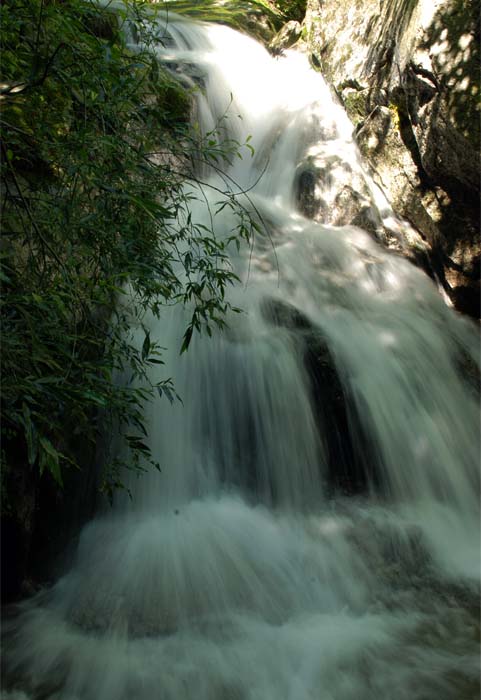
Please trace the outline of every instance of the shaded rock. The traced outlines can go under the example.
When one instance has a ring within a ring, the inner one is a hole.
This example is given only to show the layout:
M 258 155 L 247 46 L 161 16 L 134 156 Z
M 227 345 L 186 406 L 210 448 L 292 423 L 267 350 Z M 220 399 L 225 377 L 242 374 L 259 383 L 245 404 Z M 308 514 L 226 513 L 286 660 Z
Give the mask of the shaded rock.
M 113 41 L 119 36 L 119 20 L 117 16 L 114 12 L 105 12 L 101 13 L 95 12 L 84 20 L 90 32 L 99 39 L 103 39 L 109 41 Z
M 298 41 L 301 35 L 301 24 L 293 19 L 285 24 L 268 45 L 268 48 L 271 53 L 275 55 L 282 53 L 282 51 L 291 47 Z
M 47 472 L 41 476 L 29 466 L 24 442 L 18 439 L 8 447 L 10 453 L 17 455 L 18 463 L 11 471 L 2 474 L 1 559 L 1 592 L 2 602 L 7 603 L 32 595 L 37 589 L 39 584 L 50 580 L 60 563 L 60 557 L 68 557 L 71 553 L 68 549 L 72 539 L 78 534 L 83 524 L 92 517 L 97 496 L 97 452 L 94 445 L 86 444 L 81 435 L 70 439 L 69 447 L 77 453 L 83 470 L 65 469 L 64 474 L 64 488 L 60 489 L 52 477 Z
M 16 455 L 17 463 L 10 470 L 2 469 L 2 512 L 0 533 L 1 537 L 1 590 L 2 602 L 8 602 L 21 597 L 23 583 L 27 576 L 29 569 L 32 539 L 35 525 L 35 519 L 37 504 L 38 478 L 32 471 L 29 466 L 24 442 L 17 436 L 13 436 L 4 440 L 2 446 L 4 450 L 8 449 L 10 454 Z
M 374 155 L 382 149 L 386 141 L 386 138 L 390 128 L 392 119 L 390 110 L 386 107 L 380 106 L 376 106 L 370 114 L 359 125 L 356 131 L 357 142 L 362 153 L 369 157 Z
M 348 222 L 352 225 L 357 226 L 372 234 L 377 238 L 381 238 L 382 227 L 382 223 L 380 219 L 379 214 L 375 208 L 371 206 L 363 206 L 353 218 Z

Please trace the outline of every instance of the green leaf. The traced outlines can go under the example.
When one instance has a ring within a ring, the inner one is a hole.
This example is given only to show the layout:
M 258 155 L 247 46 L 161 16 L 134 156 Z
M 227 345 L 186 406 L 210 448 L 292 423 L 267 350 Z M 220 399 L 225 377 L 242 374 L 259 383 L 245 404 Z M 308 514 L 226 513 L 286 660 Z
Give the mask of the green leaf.
M 149 356 L 151 345 L 150 337 L 150 333 L 146 330 L 144 341 L 142 346 L 141 355 L 143 361 L 145 361 L 148 356 Z
M 81 392 L 83 397 L 99 406 L 105 407 L 108 403 L 105 397 L 95 393 L 88 389 Z
M 184 334 L 183 340 L 180 352 L 180 354 L 184 353 L 188 348 L 190 344 L 192 338 L 193 330 L 192 326 L 189 326 L 186 330 Z
M 164 385 L 163 390 L 169 401 L 171 405 L 173 404 L 174 400 L 174 396 L 172 391 L 170 387 Z
M 59 461 L 60 455 L 49 440 L 44 437 L 40 437 L 40 444 L 42 448 L 42 452 L 40 454 L 40 473 L 42 474 L 46 468 L 51 474 L 56 482 L 63 488 L 63 481 Z

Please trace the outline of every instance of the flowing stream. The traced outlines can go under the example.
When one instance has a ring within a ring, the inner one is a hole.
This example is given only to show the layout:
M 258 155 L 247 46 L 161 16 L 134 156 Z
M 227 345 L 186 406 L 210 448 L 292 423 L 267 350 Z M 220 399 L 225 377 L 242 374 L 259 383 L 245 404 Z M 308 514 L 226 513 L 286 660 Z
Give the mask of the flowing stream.
M 401 242 L 408 225 L 396 220 L 382 194 L 363 171 L 347 117 L 302 53 L 290 52 L 276 60 L 251 39 L 225 27 L 197 24 L 170 16 L 158 58 L 200 85 L 195 118 L 204 134 L 220 123 L 226 137 L 253 144 L 224 174 L 204 168 L 202 195 L 192 202 L 192 217 L 208 225 L 226 182 L 242 192 L 239 200 L 262 221 L 262 232 L 232 260 L 242 283 L 228 291 L 230 302 L 246 311 L 230 317 L 228 331 L 194 337 L 190 351 L 178 355 L 189 312 L 173 308 L 150 322 L 151 337 L 168 349 L 156 380 L 171 376 L 184 403 L 159 398 L 148 407 L 149 441 L 162 469 L 132 480 L 133 502 L 122 499 L 83 529 L 74 565 L 53 587 L 23 604 L 9 631 L 6 664 L 14 685 L 2 697 L 53 700 L 472 700 L 479 696 L 478 595 L 480 561 L 478 395 L 468 379 L 479 349 L 476 327 L 447 307 L 427 274 L 379 244 L 375 234 L 351 225 L 337 225 L 335 199 L 346 183 L 361 182 L 375 226 L 388 225 Z M 322 224 L 301 214 L 303 174 L 321 173 L 310 193 Z M 214 216 L 215 235 L 223 236 L 235 227 L 235 213 L 227 206 Z

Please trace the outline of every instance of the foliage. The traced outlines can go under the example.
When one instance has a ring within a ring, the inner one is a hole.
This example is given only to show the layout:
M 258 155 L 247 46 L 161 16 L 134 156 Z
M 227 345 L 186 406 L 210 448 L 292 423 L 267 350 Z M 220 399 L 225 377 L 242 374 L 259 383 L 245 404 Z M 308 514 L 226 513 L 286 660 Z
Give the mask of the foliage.
M 143 405 L 155 391 L 176 398 L 170 378 L 153 387 L 148 375 L 149 366 L 162 363 L 161 351 L 145 329 L 142 347 L 137 346 L 129 329 L 142 327 L 147 311 L 159 315 L 164 305 L 189 302 L 193 314 L 182 347 L 188 347 L 193 331 L 224 325 L 223 317 L 229 306 L 223 293 L 236 278 L 228 263 L 228 245 L 251 234 L 251 223 L 231 192 L 226 194 L 229 206 L 239 211 L 239 227 L 224 241 L 192 220 L 188 210 L 193 196 L 181 187 L 186 173 L 192 174 L 199 159 L 221 164 L 238 153 L 238 143 L 218 140 L 214 132 L 202 138 L 188 127 L 191 95 L 159 65 L 151 50 L 156 41 L 151 23 L 143 20 L 154 11 L 134 2 L 114 12 L 89 0 L 15 0 L 1 5 L 2 75 L 0 88 L 2 141 L 2 340 L 2 424 L 4 473 L 10 474 L 24 462 L 62 484 L 65 467 L 78 467 L 81 459 L 68 436 L 81 436 L 85 445 L 94 445 L 103 422 L 110 419 L 126 436 L 131 448 L 130 468 L 143 469 L 153 461 L 144 440 Z M 109 492 L 119 484 L 118 462 L 110 464 L 103 487 Z M 123 29 L 134 28 L 141 42 L 136 50 L 128 46 Z M 122 386 L 114 381 L 119 372 L 129 379 Z

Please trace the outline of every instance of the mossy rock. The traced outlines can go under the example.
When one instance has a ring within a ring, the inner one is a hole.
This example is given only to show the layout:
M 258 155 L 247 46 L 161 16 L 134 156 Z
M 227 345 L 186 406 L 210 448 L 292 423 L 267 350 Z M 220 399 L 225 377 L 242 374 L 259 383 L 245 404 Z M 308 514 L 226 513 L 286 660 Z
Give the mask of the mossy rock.
M 346 112 L 355 126 L 366 117 L 366 104 L 367 94 L 365 90 L 360 91 L 350 88 L 342 90 L 341 97 Z

